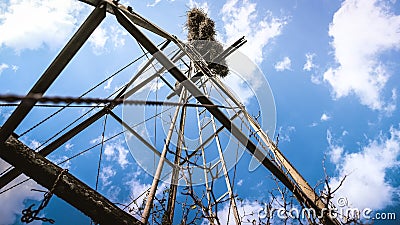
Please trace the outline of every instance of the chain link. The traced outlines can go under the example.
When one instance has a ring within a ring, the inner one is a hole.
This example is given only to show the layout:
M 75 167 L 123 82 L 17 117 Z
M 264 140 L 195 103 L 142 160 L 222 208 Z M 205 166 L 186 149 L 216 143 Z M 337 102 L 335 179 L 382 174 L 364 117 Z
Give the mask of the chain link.
M 73 103 L 80 104 L 111 104 L 118 105 L 116 104 L 133 105 L 150 105 L 157 106 L 155 105 L 168 106 L 175 106 L 198 107 L 209 107 L 226 108 L 230 109 L 232 107 L 222 106 L 224 105 L 204 104 L 181 103 L 173 102 L 158 101 L 144 100 L 127 100 L 123 98 L 112 99 L 96 98 L 87 98 L 65 97 L 56 96 L 48 97 L 44 97 L 39 94 L 35 94 L 26 96 L 12 95 L 0 95 L 0 101 L 11 103 L 20 101 L 24 100 L 25 101 L 36 101 L 42 103 L 65 103 L 69 104 Z
M 63 169 L 57 177 L 52 187 L 49 191 L 44 194 L 44 198 L 39 206 L 36 210 L 35 210 L 31 208 L 35 206 L 35 204 L 30 205 L 28 208 L 23 210 L 22 213 L 21 222 L 28 223 L 30 223 L 36 220 L 39 220 L 44 222 L 48 222 L 52 224 L 56 222 L 52 219 L 51 219 L 44 217 L 38 217 L 38 215 L 48 204 L 51 198 L 52 197 L 57 184 L 61 178 L 64 173 L 69 171 L 67 169 Z

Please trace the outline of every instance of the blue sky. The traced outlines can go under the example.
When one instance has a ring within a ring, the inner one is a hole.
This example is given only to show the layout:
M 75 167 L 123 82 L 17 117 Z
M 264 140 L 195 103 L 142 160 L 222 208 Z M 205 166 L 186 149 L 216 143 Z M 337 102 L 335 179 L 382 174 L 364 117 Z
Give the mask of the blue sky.
M 131 5 L 134 10 L 167 31 L 184 40 L 186 36 L 185 23 L 185 12 L 192 6 L 202 7 L 216 23 L 218 38 L 223 43 L 230 44 L 244 35 L 248 41 L 240 50 L 262 71 L 273 93 L 276 110 L 276 118 L 262 117 L 263 121 L 276 120 L 276 133 L 280 136 L 279 146 L 282 151 L 312 186 L 324 177 L 322 163 L 324 156 L 332 187 L 336 186 L 344 176 L 349 175 L 336 196 L 345 196 L 353 207 L 371 208 L 376 212 L 396 212 L 400 218 L 400 179 L 399 175 L 400 143 L 400 115 L 397 98 L 399 90 L 400 5 L 398 1 L 357 0 L 337 1 L 330 0 L 264 1 L 181 1 L 157 0 L 155 1 L 121 1 L 125 5 Z M 24 94 L 28 91 L 91 11 L 91 7 L 77 1 L 6 0 L 0 3 L 0 94 Z M 78 96 L 143 53 L 136 43 L 111 15 L 107 17 L 45 95 Z M 137 165 L 122 135 L 105 144 L 99 191 L 117 202 L 129 202 L 129 196 L 138 196 L 150 185 L 152 178 Z M 248 172 L 250 157 L 245 152 L 238 164 L 238 174 L 235 181 L 235 190 L 244 200 L 244 208 L 251 210 L 259 209 L 261 201 L 269 198 L 268 192 L 271 188 L 270 173 L 261 167 L 252 172 Z M 29 190 L 38 186 L 33 182 L 27 184 L 0 195 L 0 210 L 0 224 L 18 224 L 21 212 L 30 202 L 41 200 L 42 194 Z M 61 129 L 60 124 L 67 124 L 86 112 L 88 108 L 71 108 L 21 138 L 23 142 L 34 148 Z M 49 157 L 56 162 L 71 156 L 99 142 L 105 119 L 101 119 L 59 149 Z M 93 187 L 95 183 L 99 147 L 71 161 L 65 165 L 76 176 Z M 89 219 L 58 198 L 53 198 L 45 212 L 46 216 L 55 219 L 57 224 L 89 224 Z M 106 97 L 122 85 L 138 70 L 140 62 L 128 68 L 89 95 L 93 97 Z M 21 133 L 56 110 L 56 108 L 35 108 L 17 129 L 16 133 Z M 105 137 L 110 137 L 123 129 L 118 123 L 108 117 Z M 3 124 L 14 108 L 10 107 L 0 107 L 0 124 Z M 239 81 L 229 77 L 222 81 L 228 85 Z M 154 35 L 146 33 L 156 43 L 163 41 Z M 376 221 L 376 224 L 396 224 L 396 221 Z M 0 166 L 1 171 L 8 167 L 2 160 Z M 162 147 L 162 140 L 158 137 L 156 147 Z M 249 110 L 256 115 L 257 109 L 249 105 Z M 237 89 L 237 94 L 242 97 L 246 94 Z M 219 215 L 227 214 L 226 206 Z

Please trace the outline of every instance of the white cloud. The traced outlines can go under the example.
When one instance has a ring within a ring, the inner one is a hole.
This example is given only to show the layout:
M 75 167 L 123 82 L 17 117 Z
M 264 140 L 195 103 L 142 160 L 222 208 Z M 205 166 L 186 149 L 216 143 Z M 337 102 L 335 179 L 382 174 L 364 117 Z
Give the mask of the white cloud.
M 151 185 L 149 184 L 144 184 L 139 182 L 141 181 L 135 178 L 126 183 L 130 188 L 130 195 L 132 199 L 135 199 L 135 201 L 131 206 L 130 212 L 131 211 L 132 211 L 133 215 L 137 214 L 139 210 L 139 206 L 140 207 L 145 204 L 144 203 L 145 198 L 146 194 L 142 194 L 145 192 L 149 189 Z M 128 203 L 130 203 L 131 200 L 130 199 Z
M 247 105 L 250 101 L 251 98 L 255 95 L 254 90 L 252 90 L 248 83 L 243 81 L 243 78 L 240 77 L 235 75 L 231 75 L 224 78 L 224 82 L 225 84 L 229 84 L 229 88 L 234 92 L 237 99 L 239 99 L 242 104 Z
M 281 34 L 282 28 L 286 23 L 285 19 L 273 17 L 271 11 L 263 11 L 261 16 L 258 15 L 257 4 L 246 0 L 241 1 L 235 0 L 228 0 L 224 5 L 221 11 L 225 32 L 225 42 L 229 45 L 244 35 L 248 41 L 240 50 L 254 62 L 260 64 L 263 60 L 263 50 L 266 45 L 271 42 L 272 39 Z
M 380 55 L 387 50 L 399 49 L 400 43 L 400 16 L 392 14 L 389 5 L 377 0 L 349 0 L 343 2 L 341 8 L 335 13 L 329 29 L 329 34 L 333 39 L 332 44 L 335 56 L 338 66 L 329 68 L 324 74 L 324 81 L 328 82 L 332 87 L 332 93 L 336 99 L 353 94 L 357 96 L 360 100 L 361 104 L 365 105 L 374 110 L 379 110 L 388 111 L 393 110 L 392 103 L 387 103 L 383 97 L 382 93 L 390 76 L 383 63 L 380 59 Z
M 344 151 L 344 148 L 341 146 L 337 145 L 333 143 L 335 141 L 332 139 L 332 135 L 330 130 L 327 130 L 327 139 L 329 146 L 330 151 L 329 149 L 328 155 L 330 156 L 330 161 L 335 164 L 338 164 L 340 159 L 341 159 L 342 155 Z
M 19 68 L 18 66 L 14 65 L 12 65 L 11 68 L 15 73 Z
M 11 116 L 12 111 L 10 110 L 5 109 L 1 109 L 0 114 L 0 115 L 3 120 L 2 124 L 3 123 Z
M 322 82 L 322 77 L 317 75 L 311 75 L 311 82 L 315 84 L 321 84 Z
M 331 146 L 330 154 L 329 154 L 331 161 L 331 162 L 336 164 L 339 163 L 339 159 L 340 160 L 343 153 L 344 152 L 344 148 L 340 146 Z
M 133 199 L 135 199 L 135 201 L 131 206 L 132 214 L 134 215 L 138 213 L 138 208 L 142 206 L 143 205 L 144 207 L 144 202 L 146 195 L 145 191 L 146 193 L 152 185 L 141 182 L 140 176 L 144 175 L 138 170 L 133 173 L 129 175 L 128 180 L 129 181 L 124 184 L 129 187 L 130 193 L 130 197 L 127 201 L 128 205 L 132 200 Z M 160 196 L 165 189 L 169 187 L 166 183 L 160 182 L 157 189 L 156 194 L 156 196 L 160 197 Z
M 264 98 L 266 99 L 272 96 L 268 96 L 268 90 L 270 87 L 262 71 L 249 57 L 244 54 L 239 50 L 232 54 L 227 58 L 227 62 L 229 66 L 230 72 L 228 76 L 223 79 L 223 81 L 236 95 L 239 100 L 241 100 L 242 104 L 246 105 L 253 96 L 257 96 L 257 98 Z
M 111 183 L 111 181 L 109 179 L 114 176 L 115 176 L 116 172 L 117 171 L 113 170 L 112 166 L 105 166 L 107 167 L 103 167 L 99 175 L 100 180 L 102 181 L 103 187 L 103 188 L 110 185 Z
M 125 40 L 124 36 L 126 36 L 127 32 L 119 27 L 117 26 L 99 26 L 92 34 L 88 40 L 92 48 L 93 53 L 96 55 L 100 55 L 105 53 L 109 51 L 110 50 L 107 46 L 112 46 L 115 48 L 121 47 L 125 45 Z
M 316 68 L 316 66 L 313 62 L 313 58 L 315 57 L 315 53 L 306 53 L 306 62 L 303 67 L 303 70 L 310 71 L 312 70 L 310 69 Z
M 321 116 L 320 120 L 322 121 L 326 121 L 331 119 L 331 116 L 330 116 L 325 113 L 324 112 Z
M 104 153 L 107 158 L 108 161 L 109 159 L 110 161 L 111 157 L 115 156 L 114 145 L 106 145 L 104 152 Z
M 100 26 L 98 27 L 97 27 L 88 40 L 88 41 L 92 47 L 93 53 L 97 55 L 98 55 L 102 54 L 105 50 L 105 46 L 107 41 L 109 38 L 106 31 L 107 30 Z
M 147 7 L 153 7 L 157 5 L 162 1 L 160 0 L 154 0 L 154 2 L 153 3 L 149 3 L 148 2 Z M 169 0 L 169 2 L 173 2 L 176 0 Z
M 121 141 L 113 141 L 115 142 L 110 142 L 105 145 L 104 153 L 106 157 L 107 160 L 117 160 L 118 164 L 123 168 L 125 168 L 128 163 L 127 156 L 129 152 L 129 150 L 124 147 L 122 143 L 124 143 Z
M 155 92 L 158 90 L 159 90 L 166 85 L 165 82 L 164 82 L 157 80 L 152 80 L 150 83 L 150 91 Z
M 113 78 L 110 78 L 107 82 L 105 86 L 104 85 L 104 90 L 109 90 L 111 88 L 111 84 L 113 80 Z
M 104 153 L 103 151 L 106 160 L 109 161 L 117 161 L 120 166 L 124 169 L 129 163 L 128 159 L 127 158 L 129 151 L 126 147 L 125 149 L 125 143 L 124 139 L 114 139 L 110 141 L 109 141 L 104 144 Z M 101 135 L 98 137 L 91 140 L 90 141 L 91 144 L 96 144 L 101 143 L 102 139 Z M 109 139 L 106 135 L 104 139 Z
M 0 64 L 0 76 L 1 74 L 4 70 L 9 68 L 9 65 L 7 64 L 4 63 Z
M 15 73 L 19 68 L 19 67 L 15 65 L 9 65 L 5 63 L 1 63 L 0 66 L 0 76 L 4 70 L 9 69 L 13 70 Z
M 28 146 L 32 149 L 34 150 L 38 150 L 37 149 L 41 144 L 41 143 L 35 140 L 31 140 Z
M 111 38 L 111 42 L 112 42 L 114 47 L 121 47 L 125 45 L 125 40 L 124 36 L 126 36 L 128 35 L 127 31 L 118 26 L 110 26 L 109 29 L 110 34 L 112 34 L 110 38 Z
M 282 71 L 287 70 L 291 70 L 291 61 L 289 57 L 284 57 L 284 59 L 283 60 L 276 63 L 275 66 L 275 70 L 279 72 Z
M 288 126 L 286 127 L 280 126 L 277 133 L 279 133 L 276 135 L 279 135 L 279 142 L 290 142 L 290 135 L 296 131 L 296 128 L 293 126 Z
M 400 130 L 393 128 L 390 129 L 390 137 L 381 135 L 375 140 L 371 140 L 367 146 L 363 147 L 361 151 L 352 153 L 343 153 L 343 150 L 337 150 L 338 146 L 332 145 L 332 139 L 329 131 L 327 134 L 327 138 L 331 148 L 330 153 L 338 163 L 336 168 L 339 175 L 331 179 L 329 183 L 332 188 L 337 187 L 344 176 L 348 175 L 342 187 L 336 192 L 335 196 L 336 200 L 340 197 L 346 197 L 351 207 L 356 207 L 360 209 L 369 208 L 376 210 L 380 210 L 393 203 L 393 198 L 400 193 L 399 188 L 391 185 L 387 180 L 388 170 L 398 168 L 399 164 L 400 148 Z
M 0 194 L 0 202 L 3 204 L 0 204 L 0 223 L 4 225 L 8 225 L 15 224 L 16 219 L 22 215 L 22 210 L 26 208 L 24 201 L 28 199 L 35 200 L 41 200 L 43 197 L 43 193 L 32 191 L 30 190 L 32 189 L 47 190 L 37 184 L 31 180 L 19 186 L 8 191 L 4 193 Z M 24 180 L 27 178 L 25 175 L 20 176 L 20 177 L 13 181 L 1 190 L 1 191 L 6 189 L 11 186 Z M 9 164 L 4 161 L 0 158 L 0 171 L 4 171 L 5 169 L 9 167 Z M 35 224 L 42 224 L 41 222 Z
M 74 145 L 70 142 L 67 142 L 65 145 L 65 149 L 67 150 L 71 150 L 72 149 Z
M 154 2 L 150 4 L 149 2 L 147 5 L 148 7 L 152 7 L 156 6 L 160 1 L 161 3 L 161 0 L 155 0 Z
M 250 224 L 255 220 L 257 223 L 259 220 L 258 213 L 265 207 L 258 202 L 246 200 L 243 200 L 243 202 L 239 202 L 237 201 L 238 212 L 242 222 L 251 222 L 248 224 Z M 222 209 L 217 212 L 220 224 L 227 224 L 231 225 L 236 224 L 232 209 L 229 210 L 229 208 L 230 204 L 224 204 Z M 209 220 L 205 220 L 204 219 L 203 224 L 209 224 Z M 229 224 L 228 221 L 228 213 L 229 215 Z
M 64 45 L 67 39 L 72 33 L 76 26 L 77 22 L 77 18 L 82 8 L 82 4 L 77 1 L 71 0 L 12 0 L 7 4 L 0 4 L 2 13 L 0 16 L 0 47 L 5 46 L 14 49 L 17 53 L 24 49 L 28 49 L 35 50 L 43 46 L 47 46 L 53 48 Z
M 118 195 L 120 194 L 122 189 L 118 186 L 114 185 L 110 185 L 112 186 L 107 187 L 107 193 L 106 197 L 113 202 L 119 202 L 119 200 Z
M 206 12 L 209 16 L 210 14 L 209 7 L 207 2 L 203 2 L 201 3 L 197 2 L 194 0 L 190 0 L 189 3 L 189 8 L 200 8 L 204 10 L 204 12 Z

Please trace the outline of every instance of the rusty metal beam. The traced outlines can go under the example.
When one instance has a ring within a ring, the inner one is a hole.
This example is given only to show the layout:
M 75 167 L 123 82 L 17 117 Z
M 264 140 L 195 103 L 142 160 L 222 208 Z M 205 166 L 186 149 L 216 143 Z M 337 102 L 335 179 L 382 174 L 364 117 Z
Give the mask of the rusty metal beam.
M 126 225 L 131 224 L 143 224 L 135 218 L 126 212 L 116 206 L 106 198 L 69 173 L 63 173 L 56 185 L 53 193 L 89 217 L 97 223 L 102 224 Z M 14 137 L 10 137 L 5 143 L 0 144 L 0 157 L 10 164 L 21 170 L 25 174 L 36 181 L 40 185 L 50 190 L 53 186 L 58 176 L 62 173 L 63 169 L 57 166 L 25 145 Z
M 106 15 L 105 4 L 101 4 L 96 7 L 58 55 L 29 92 L 26 96 L 38 95 L 42 96 L 56 79 L 70 61 L 105 17 Z M 3 125 L 0 131 L 0 143 L 5 142 L 31 110 L 37 102 L 36 100 L 23 100 Z
M 230 133 L 254 156 L 261 162 L 263 166 L 269 170 L 276 177 L 290 190 L 291 190 L 298 200 L 313 208 L 320 213 L 321 209 L 316 204 L 313 199 L 311 199 L 288 178 L 289 177 L 269 159 L 265 157 L 261 150 L 218 108 L 216 107 L 211 107 L 208 105 L 213 105 L 213 102 L 203 94 L 193 82 L 189 79 L 151 42 L 136 26 L 128 17 L 117 8 L 113 8 L 118 21 L 130 34 L 166 68 L 167 68 L 171 75 L 187 89 L 200 103 L 204 104 L 207 109 Z M 327 219 L 327 225 L 336 225 L 335 220 Z

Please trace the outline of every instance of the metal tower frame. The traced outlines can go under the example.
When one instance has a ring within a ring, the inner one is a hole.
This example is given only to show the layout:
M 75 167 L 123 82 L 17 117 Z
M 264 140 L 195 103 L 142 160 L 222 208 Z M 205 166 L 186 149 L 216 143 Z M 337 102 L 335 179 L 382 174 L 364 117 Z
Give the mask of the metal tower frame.
M 319 213 L 323 213 L 325 205 L 313 189 L 287 159 L 254 119 L 247 112 L 245 108 L 213 73 L 207 68 L 207 62 L 194 50 L 174 36 L 166 32 L 127 7 L 111 0 L 79 0 L 96 7 L 65 46 L 22 101 L 0 129 L 0 157 L 15 167 L 0 178 L 0 189 L 23 173 L 50 190 L 57 179 L 54 190 L 55 194 L 100 224 L 143 224 L 147 223 L 164 164 L 167 163 L 175 168 L 172 176 L 171 191 L 168 202 L 169 219 L 172 223 L 179 169 L 184 162 L 180 161 L 179 155 L 182 150 L 182 140 L 185 115 L 185 104 L 188 100 L 189 95 L 205 108 L 212 116 L 211 125 L 214 132 L 213 137 L 216 141 L 219 157 L 227 188 L 227 192 L 221 198 L 228 196 L 231 202 L 232 211 L 237 224 L 241 223 L 237 209 L 236 202 L 218 135 L 223 130 L 230 132 L 255 158 L 292 192 L 299 202 Z M 180 93 L 179 103 L 183 106 L 177 106 L 165 142 L 163 150 L 159 152 L 156 147 L 142 138 L 111 110 L 121 102 L 110 103 L 103 109 L 88 118 L 46 146 L 37 153 L 19 141 L 17 135 L 13 133 L 38 101 L 52 84 L 105 17 L 107 12 L 115 15 L 117 20 L 140 45 L 144 47 L 152 56 L 118 95 L 114 99 L 124 99 L 133 94 L 153 79 L 158 78 L 163 71 L 168 71 L 183 87 Z M 156 173 L 148 195 L 144 212 L 140 221 L 116 206 L 107 199 L 76 178 L 45 158 L 45 157 L 106 114 L 110 115 L 160 157 Z M 204 85 L 199 87 L 190 78 L 190 72 L 187 76 L 174 64 L 184 56 L 190 59 L 191 67 L 196 66 L 207 78 L 210 82 L 221 90 L 233 103 L 237 108 L 234 117 L 230 118 L 217 107 L 207 95 Z M 169 161 L 166 157 L 168 147 L 174 127 L 178 120 L 180 112 L 180 129 L 174 162 Z M 157 60 L 163 66 L 160 70 L 131 89 L 127 90 L 150 65 Z M 259 145 L 255 143 L 238 127 L 231 121 L 238 116 L 248 123 Z M 167 40 L 160 49 L 137 27 L 139 26 Z M 170 59 L 162 50 L 171 43 L 175 44 L 181 50 Z M 211 197 L 209 192 L 210 188 L 206 181 L 208 207 L 202 210 L 212 218 Z M 200 151 L 204 153 L 204 146 L 209 140 L 200 139 L 201 144 L 195 152 Z M 333 225 L 340 223 L 336 220 L 326 216 L 326 224 Z M 209 171 L 203 170 L 207 182 Z M 196 108 L 198 116 L 203 113 Z M 274 159 L 268 158 L 269 153 L 273 155 Z M 217 127 L 216 120 L 223 126 Z M 199 125 L 200 138 L 202 130 Z M 213 225 L 213 218 L 209 221 Z

